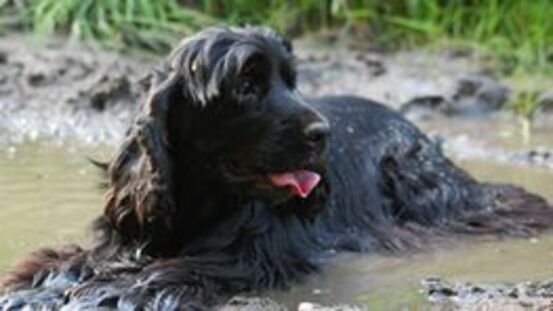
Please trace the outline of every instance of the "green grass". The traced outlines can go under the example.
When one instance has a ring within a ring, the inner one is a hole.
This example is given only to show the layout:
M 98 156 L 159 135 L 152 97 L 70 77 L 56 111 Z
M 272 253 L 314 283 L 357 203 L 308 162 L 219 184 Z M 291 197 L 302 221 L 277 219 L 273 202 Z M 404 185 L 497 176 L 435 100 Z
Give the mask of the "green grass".
M 522 91 L 514 97 L 514 99 L 509 103 L 508 108 L 518 115 L 525 119 L 530 120 L 533 116 L 538 107 L 540 93 L 535 91 Z
M 323 28 L 330 22 L 329 1 L 313 0 L 291 1 L 282 0 L 278 1 L 232 0 L 233 1 L 217 0 L 203 0 L 198 8 L 210 15 L 215 16 L 227 23 L 238 25 L 251 24 L 260 24 L 267 25 L 276 29 L 281 33 L 292 34 L 298 34 Z
M 519 70 L 546 70 L 551 72 L 553 53 L 553 2 L 546 0 L 484 0 L 480 1 L 460 0 L 411 0 L 397 1 L 358 0 L 349 2 L 349 6 L 342 4 L 342 14 L 354 16 L 355 23 L 366 23 L 376 31 L 375 36 L 387 44 L 420 44 L 446 40 L 465 43 L 498 58 L 504 66 L 505 74 L 513 73 Z
M 233 24 L 264 24 L 275 28 L 279 31 L 294 35 L 324 29 L 341 29 L 345 33 L 363 34 L 367 40 L 386 48 L 409 48 L 415 46 L 447 42 L 461 43 L 497 58 L 503 66 L 503 73 L 508 74 L 536 71 L 552 73 L 553 45 L 553 1 L 547 0 L 364 0 L 267 0 L 198 0 L 194 1 L 172 0 L 0 0 L 0 27 L 19 18 L 24 26 L 39 34 L 61 32 L 83 39 L 93 39 L 109 44 L 138 47 L 160 52 L 165 51 L 178 37 L 208 25 L 223 22 Z M 7 10 L 1 7 L 14 7 L 18 3 L 23 3 L 23 8 Z
M 507 108 L 516 114 L 519 118 L 520 122 L 520 126 L 522 137 L 524 143 L 529 143 L 532 132 L 532 119 L 535 112 L 538 108 L 539 104 L 539 92 L 533 91 L 522 91 L 515 96 L 513 100 L 510 101 Z
M 324 29 L 341 29 L 345 33 L 362 34 L 374 44 L 389 48 L 409 48 L 415 46 L 447 42 L 460 43 L 497 58 L 503 66 L 503 72 L 507 74 L 537 71 L 553 74 L 553 1 L 549 0 L 318 0 L 191 0 L 0 0 L 0 30 L 17 22 L 39 34 L 56 32 L 69 34 L 82 39 L 92 39 L 119 46 L 133 46 L 161 52 L 166 50 L 178 37 L 215 23 L 246 24 L 264 24 L 275 28 L 281 32 L 294 35 Z
M 22 19 L 20 12 L 15 5 L 9 2 L 9 0 L 0 0 L 0 34 L 7 32 L 11 26 L 19 23 Z
M 447 42 L 465 45 L 497 58 L 502 65 L 502 69 L 505 74 L 515 74 L 519 72 L 540 71 L 553 73 L 553 1 L 545 0 L 384 0 L 270 1 L 240 0 L 233 1 L 215 0 L 205 0 L 200 8 L 202 11 L 231 23 L 242 23 L 267 24 L 281 31 L 294 34 L 327 28 L 342 29 L 344 33 L 356 33 L 364 35 L 367 40 L 386 48 L 407 48 L 422 45 Z
M 57 32 L 64 33 L 80 39 L 100 41 L 108 45 L 123 47 L 136 47 L 157 52 L 164 52 L 180 37 L 185 34 L 193 32 L 206 25 L 214 23 L 214 19 L 198 11 L 181 6 L 176 0 L 163 0 L 159 1 L 145 0 L 28 0 L 26 6 L 21 10 L 24 18 L 23 24 L 37 34 L 42 35 Z

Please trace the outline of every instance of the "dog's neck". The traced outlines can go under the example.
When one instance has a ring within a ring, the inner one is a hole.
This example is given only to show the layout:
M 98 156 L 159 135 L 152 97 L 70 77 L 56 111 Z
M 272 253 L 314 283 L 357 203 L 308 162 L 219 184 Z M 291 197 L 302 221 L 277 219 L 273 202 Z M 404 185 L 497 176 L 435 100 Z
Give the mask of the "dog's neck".
M 203 233 L 202 232 L 214 227 L 219 223 L 224 221 L 231 217 L 233 213 L 237 213 L 246 199 L 228 191 L 228 186 L 206 178 L 197 172 L 190 169 L 190 165 L 181 161 L 182 165 L 176 164 L 173 171 L 173 192 L 177 214 L 174 220 L 174 226 L 178 239 L 182 246 L 192 241 Z
M 144 248 L 145 253 L 155 256 L 173 256 L 186 253 L 186 250 L 201 242 L 203 237 L 213 236 L 215 228 L 225 227 L 256 227 L 256 223 L 270 212 L 275 220 L 301 215 L 300 219 L 307 219 L 321 208 L 327 192 L 326 182 L 325 178 L 307 199 L 293 199 L 277 206 L 265 201 L 245 196 L 239 191 L 233 191 L 230 186 L 203 175 L 203 170 L 193 165 L 193 161 L 188 160 L 185 153 L 171 155 L 164 178 L 162 192 L 156 192 L 157 200 L 144 200 L 155 205 L 141 207 L 139 211 L 135 210 L 137 202 L 124 200 L 111 200 L 110 202 L 117 205 L 107 209 L 106 216 L 99 221 L 98 231 L 102 232 L 104 244 L 114 241 L 126 248 L 132 249 L 136 247 Z M 142 191 L 150 187 L 135 187 L 131 184 L 119 191 Z M 149 184 L 147 180 L 133 183 L 139 185 Z M 150 178 L 152 174 L 147 174 L 141 178 Z M 134 194 L 132 198 L 143 196 Z M 158 207 L 157 204 L 166 204 Z M 116 222 L 120 218 L 124 220 Z

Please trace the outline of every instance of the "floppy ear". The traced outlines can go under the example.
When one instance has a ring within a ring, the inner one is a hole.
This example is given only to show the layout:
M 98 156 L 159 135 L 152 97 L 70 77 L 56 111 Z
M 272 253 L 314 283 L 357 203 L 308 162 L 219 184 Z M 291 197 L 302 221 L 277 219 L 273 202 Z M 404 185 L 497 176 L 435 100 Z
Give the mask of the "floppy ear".
M 110 225 L 119 235 L 123 243 L 141 245 L 147 249 L 159 249 L 162 244 L 171 241 L 172 226 L 171 217 L 175 211 L 172 193 L 171 169 L 172 161 L 169 152 L 167 126 L 166 122 L 169 106 L 178 92 L 181 79 L 177 72 L 163 71 L 153 71 L 148 97 L 139 116 L 128 133 L 124 142 L 115 155 L 108 169 L 109 181 L 104 216 Z

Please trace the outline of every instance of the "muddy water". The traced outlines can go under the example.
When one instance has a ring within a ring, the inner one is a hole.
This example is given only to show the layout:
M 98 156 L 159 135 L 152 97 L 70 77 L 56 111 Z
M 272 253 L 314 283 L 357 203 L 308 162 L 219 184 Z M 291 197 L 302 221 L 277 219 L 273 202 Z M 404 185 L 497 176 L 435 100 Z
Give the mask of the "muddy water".
M 428 305 L 424 296 L 420 291 L 420 281 L 427 276 L 440 276 L 450 280 L 480 282 L 517 282 L 531 280 L 543 280 L 553 277 L 553 234 L 548 234 L 534 239 L 507 239 L 487 238 L 477 243 L 460 242 L 447 248 L 401 257 L 373 255 L 344 255 L 327 267 L 324 274 L 312 277 L 304 284 L 294 287 L 291 292 L 273 294 L 276 299 L 293 306 L 303 301 L 316 301 L 324 304 L 349 303 L 355 302 L 367 306 L 374 310 L 426 309 Z M 553 200 L 553 174 L 538 168 L 512 166 L 483 161 L 456 161 L 481 180 L 516 183 L 532 191 L 546 196 L 549 200 Z
M 0 145 L 0 274 L 17 258 L 40 246 L 57 245 L 69 241 L 82 240 L 85 235 L 85 228 L 94 216 L 100 212 L 102 194 L 98 189 L 100 177 L 96 169 L 89 164 L 85 156 L 95 156 L 106 158 L 105 148 L 71 148 L 37 144 L 28 144 L 14 146 Z
M 341 255 L 328 266 L 323 274 L 310 277 L 306 283 L 293 287 L 291 291 L 271 293 L 271 297 L 293 308 L 300 302 L 309 301 L 331 304 L 343 302 L 364 304 L 374 309 L 399 309 L 403 307 L 426 308 L 425 296 L 419 292 L 419 281 L 429 275 L 438 275 L 453 280 L 463 280 L 491 282 L 538 280 L 553 277 L 553 234 L 529 240 L 499 240 L 490 238 L 476 243 L 463 243 L 444 249 L 400 257 L 373 255 L 362 256 L 347 254 Z M 87 162 L 87 156 L 103 159 L 108 159 L 110 147 L 63 147 L 50 144 L 33 143 L 13 146 L 0 144 L 0 274 L 18 258 L 29 251 L 40 246 L 60 244 L 64 242 L 85 240 L 85 227 L 100 211 L 102 204 L 102 194 L 98 187 L 100 177 L 96 169 Z M 481 180 L 516 183 L 553 200 L 553 171 L 545 167 L 515 165 L 485 157 L 456 156 L 458 151 L 450 150 L 458 163 Z M 508 122 L 489 121 L 467 126 L 467 122 L 448 123 L 448 135 L 463 133 L 469 137 L 466 148 L 471 148 L 481 143 L 486 147 L 509 150 L 529 146 L 517 143 L 516 129 Z M 532 144 L 552 148 L 553 136 L 545 131 L 534 136 Z M 442 123 L 432 122 L 423 125 L 427 131 L 441 133 Z
M 489 154 L 533 149 L 537 150 L 544 149 L 553 149 L 553 122 L 543 123 L 538 123 L 533 125 L 530 134 L 526 134 L 523 130 L 522 121 L 518 118 L 508 114 L 498 113 L 498 114 L 480 118 L 436 118 L 428 120 L 416 122 L 425 132 L 432 136 L 439 135 L 455 139 L 448 144 L 452 147 L 452 152 L 455 157 L 468 158 L 474 157 L 479 153 L 483 154 L 487 153 Z

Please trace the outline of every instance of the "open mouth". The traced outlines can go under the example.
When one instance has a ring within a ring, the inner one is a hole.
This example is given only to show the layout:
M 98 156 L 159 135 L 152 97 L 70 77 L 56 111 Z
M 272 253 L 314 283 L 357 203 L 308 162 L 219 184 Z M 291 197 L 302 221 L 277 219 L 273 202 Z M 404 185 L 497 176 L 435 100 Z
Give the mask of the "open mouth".
M 288 171 L 282 171 L 271 173 L 253 173 L 250 171 L 240 170 L 233 169 L 235 170 L 226 169 L 226 178 L 234 183 L 244 184 L 253 184 L 260 190 L 265 191 L 276 188 L 283 192 L 286 191 L 291 195 L 306 199 L 320 183 L 322 178 L 320 173 L 314 170 L 308 168 L 292 169 Z
M 317 172 L 301 169 L 300 170 L 296 170 L 279 173 L 268 174 L 268 179 L 270 183 L 274 186 L 281 188 L 285 188 L 289 190 L 292 194 L 302 198 L 307 198 L 313 190 L 321 181 L 321 176 Z
M 255 171 L 250 169 L 241 168 L 235 163 L 231 166 L 227 165 L 224 170 L 227 180 L 231 181 L 238 184 L 253 184 L 258 190 L 265 191 L 269 191 L 272 189 L 278 189 L 281 194 L 286 193 L 292 196 L 295 196 L 306 199 L 320 183 L 322 179 L 321 173 L 321 169 L 312 165 L 308 165 L 304 167 L 273 171 L 275 172 L 259 170 Z

